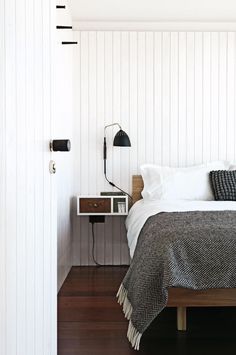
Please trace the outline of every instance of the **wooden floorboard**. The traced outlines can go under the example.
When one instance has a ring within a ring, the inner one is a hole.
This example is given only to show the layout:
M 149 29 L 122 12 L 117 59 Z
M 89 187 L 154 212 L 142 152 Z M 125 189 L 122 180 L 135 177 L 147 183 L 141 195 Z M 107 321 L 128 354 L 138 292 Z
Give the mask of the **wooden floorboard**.
M 152 324 L 142 337 L 140 352 L 132 350 L 126 338 L 127 327 L 128 323 L 125 319 L 121 310 L 116 301 L 115 295 L 126 272 L 127 267 L 73 267 L 58 295 L 58 355 L 158 355 L 180 354 L 185 355 L 236 355 L 236 308 L 231 307 L 223 308 L 188 308 L 188 331 L 184 333 L 176 331 L 176 310 L 172 308 L 165 309 Z

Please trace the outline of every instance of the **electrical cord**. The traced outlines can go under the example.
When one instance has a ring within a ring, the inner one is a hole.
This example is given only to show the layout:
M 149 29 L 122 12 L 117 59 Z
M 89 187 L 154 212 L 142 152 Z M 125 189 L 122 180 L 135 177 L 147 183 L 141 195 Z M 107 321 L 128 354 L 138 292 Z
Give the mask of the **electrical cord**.
M 96 223 L 91 223 L 92 225 L 92 255 L 93 261 L 96 265 L 97 266 L 105 266 L 97 262 L 96 258 L 95 257 L 95 239 L 94 224 Z
M 105 175 L 105 178 L 107 181 L 111 186 L 116 188 L 129 197 L 131 200 L 132 202 L 133 199 L 131 195 L 120 188 L 112 182 L 110 181 L 109 180 L 106 175 L 107 174 L 103 174 Z
M 94 224 L 96 223 L 91 223 L 92 225 L 92 257 L 93 261 L 97 267 L 114 267 L 114 265 L 110 264 L 101 264 L 96 260 L 95 255 L 95 237 Z M 125 265 L 121 265 L 119 266 L 123 266 Z

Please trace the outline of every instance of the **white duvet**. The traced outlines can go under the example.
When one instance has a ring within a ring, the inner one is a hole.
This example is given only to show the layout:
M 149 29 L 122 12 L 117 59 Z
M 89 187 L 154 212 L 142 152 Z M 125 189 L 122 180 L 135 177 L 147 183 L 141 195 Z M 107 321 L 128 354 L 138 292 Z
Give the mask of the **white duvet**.
M 189 201 L 185 200 L 177 201 L 164 201 L 166 200 L 154 201 L 140 200 L 133 205 L 126 220 L 127 235 L 131 258 L 133 257 L 139 234 L 143 226 L 148 218 L 158 213 L 165 212 L 175 212 L 198 211 L 203 211 L 236 210 L 236 201 Z

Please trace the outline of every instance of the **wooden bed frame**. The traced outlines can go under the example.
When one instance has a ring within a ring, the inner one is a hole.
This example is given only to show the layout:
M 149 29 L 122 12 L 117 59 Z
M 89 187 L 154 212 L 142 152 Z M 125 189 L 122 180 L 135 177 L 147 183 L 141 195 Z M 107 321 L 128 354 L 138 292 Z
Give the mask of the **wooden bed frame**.
M 187 330 L 186 311 L 186 307 L 219 307 L 236 306 L 236 288 L 230 289 L 210 289 L 201 291 L 197 291 L 189 289 L 179 288 L 170 288 L 168 300 L 167 307 L 177 307 L 177 329 L 183 331 Z M 132 178 L 132 191 L 133 203 L 137 202 L 138 200 L 142 199 L 141 192 L 143 188 L 143 181 L 141 175 L 134 175 Z

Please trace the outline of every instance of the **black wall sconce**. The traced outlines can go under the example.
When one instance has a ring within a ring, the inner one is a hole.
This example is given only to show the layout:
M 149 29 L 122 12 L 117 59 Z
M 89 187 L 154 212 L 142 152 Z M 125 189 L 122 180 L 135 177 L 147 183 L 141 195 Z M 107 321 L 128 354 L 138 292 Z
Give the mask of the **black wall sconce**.
M 106 125 L 104 128 L 104 135 L 103 150 L 104 170 L 104 175 L 106 180 L 111 186 L 116 188 L 122 192 L 123 193 L 129 196 L 129 197 L 132 201 L 132 196 L 119 187 L 107 178 L 106 164 L 107 160 L 107 149 L 106 136 L 106 132 L 107 128 L 115 126 L 119 126 L 119 130 L 116 134 L 113 141 L 113 146 L 124 147 L 131 147 L 131 145 L 129 137 L 126 132 L 122 130 L 121 126 L 117 123 L 113 123 L 113 124 Z
M 62 140 L 51 140 L 50 143 L 50 151 L 58 152 L 57 151 L 63 152 L 67 152 L 71 150 L 71 143 L 69 139 L 66 139 Z

